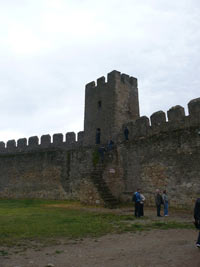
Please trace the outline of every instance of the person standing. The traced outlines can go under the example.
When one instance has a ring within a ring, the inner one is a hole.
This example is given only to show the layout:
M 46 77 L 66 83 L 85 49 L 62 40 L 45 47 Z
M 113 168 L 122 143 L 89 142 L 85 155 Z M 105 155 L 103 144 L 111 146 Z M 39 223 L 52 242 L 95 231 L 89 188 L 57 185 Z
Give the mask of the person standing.
M 140 194 L 141 198 L 140 205 L 140 216 L 144 216 L 144 204 L 145 198 L 143 194 Z
M 140 203 L 141 201 L 140 189 L 136 189 L 138 190 L 133 194 L 133 200 L 135 203 L 135 217 L 138 217 L 138 219 L 141 215 Z
M 196 227 L 199 231 L 198 238 L 196 243 L 196 247 L 200 248 L 200 198 L 197 198 L 194 209 L 194 213 L 195 225 Z
M 130 140 L 129 139 L 128 137 L 129 135 L 129 131 L 127 127 L 127 125 L 124 129 L 124 136 L 126 141 Z
M 169 200 L 166 190 L 164 190 L 163 193 L 162 197 L 164 206 L 164 216 L 168 216 L 168 210 Z
M 109 151 L 113 149 L 114 143 L 114 141 L 110 140 L 107 146 L 107 150 Z
M 158 189 L 156 189 L 155 200 L 155 202 L 157 210 L 157 215 L 158 217 L 162 217 L 160 213 L 161 209 L 161 205 L 163 204 L 163 200 L 161 194 L 160 195 L 160 190 Z
M 101 162 L 102 164 L 104 161 L 104 157 L 105 151 L 106 151 L 104 146 L 100 146 L 98 150 Z

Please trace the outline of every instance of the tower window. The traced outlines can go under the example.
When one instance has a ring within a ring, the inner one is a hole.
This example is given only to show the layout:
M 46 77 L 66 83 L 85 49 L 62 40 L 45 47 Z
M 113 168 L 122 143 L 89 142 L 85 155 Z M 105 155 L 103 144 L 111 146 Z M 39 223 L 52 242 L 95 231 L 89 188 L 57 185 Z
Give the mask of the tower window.
M 102 102 L 100 101 L 98 101 L 98 109 L 101 109 L 102 105 Z

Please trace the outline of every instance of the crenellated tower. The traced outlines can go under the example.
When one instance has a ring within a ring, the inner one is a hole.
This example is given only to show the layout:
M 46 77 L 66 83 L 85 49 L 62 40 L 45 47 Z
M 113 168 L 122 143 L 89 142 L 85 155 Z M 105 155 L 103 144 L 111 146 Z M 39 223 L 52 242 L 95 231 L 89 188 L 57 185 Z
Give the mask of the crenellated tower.
M 107 83 L 104 76 L 98 79 L 96 85 L 94 81 L 86 85 L 85 94 L 85 107 L 84 130 L 84 143 L 93 145 L 97 142 L 103 143 L 107 143 L 111 139 L 115 142 L 116 137 L 121 131 L 122 125 L 128 121 L 132 121 L 139 118 L 139 105 L 138 96 L 137 79 L 121 73 L 117 71 L 113 71 L 107 75 Z M 98 140 L 97 136 L 99 134 L 100 140 Z

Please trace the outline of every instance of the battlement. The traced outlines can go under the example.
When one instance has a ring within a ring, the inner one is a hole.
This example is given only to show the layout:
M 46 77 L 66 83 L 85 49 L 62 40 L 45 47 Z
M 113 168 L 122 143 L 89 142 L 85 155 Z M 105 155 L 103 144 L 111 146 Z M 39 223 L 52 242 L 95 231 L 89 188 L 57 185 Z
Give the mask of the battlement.
M 150 118 L 143 116 L 136 120 L 123 125 L 123 130 L 126 125 L 128 127 L 130 135 L 130 141 L 138 138 L 151 136 L 156 135 L 162 133 L 172 132 L 172 131 L 196 128 L 196 134 L 200 137 L 200 98 L 191 100 L 188 104 L 188 108 L 189 114 L 188 116 L 185 115 L 185 111 L 183 107 L 179 105 L 175 106 L 171 108 L 167 111 L 167 117 L 164 111 L 158 111 L 152 114 Z
M 33 136 L 28 138 L 28 140 L 25 138 L 21 138 L 16 141 L 14 140 L 10 140 L 5 144 L 4 142 L 0 142 L 0 154 L 11 153 L 22 152 L 26 152 L 34 150 L 49 149 L 61 148 L 65 150 L 75 149 L 83 145 L 84 132 L 82 131 L 77 134 L 77 142 L 76 139 L 76 135 L 74 132 L 70 132 L 66 133 L 65 137 L 65 141 L 64 142 L 64 137 L 62 133 L 58 133 L 53 135 L 52 138 L 49 134 L 45 135 L 42 135 L 40 139 L 38 136 Z
M 86 90 L 94 88 L 99 87 L 106 84 L 106 85 L 111 86 L 115 85 L 117 83 L 122 83 L 135 87 L 137 87 L 137 79 L 133 77 L 115 70 L 113 70 L 113 71 L 107 74 L 107 81 L 106 83 L 106 78 L 103 76 L 99 78 L 98 78 L 96 82 L 95 81 L 89 82 L 91 83 L 86 84 Z

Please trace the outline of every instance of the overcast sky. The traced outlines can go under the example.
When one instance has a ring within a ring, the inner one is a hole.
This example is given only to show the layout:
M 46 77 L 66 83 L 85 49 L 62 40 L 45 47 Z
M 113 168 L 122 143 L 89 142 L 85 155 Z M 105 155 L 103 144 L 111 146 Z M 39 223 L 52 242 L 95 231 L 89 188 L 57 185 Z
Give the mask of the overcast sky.
M 160 110 L 166 111 L 171 107 L 178 104 L 184 106 L 187 114 L 187 104 L 190 100 L 200 96 L 200 0 L 194 0 L 77 0 L 0 0 L 0 140 L 4 141 L 37 135 L 60 133 L 64 134 L 69 131 L 77 132 L 83 130 L 85 84 L 106 74 L 114 69 L 138 78 L 140 107 L 140 114 L 149 116 L 154 112 Z

